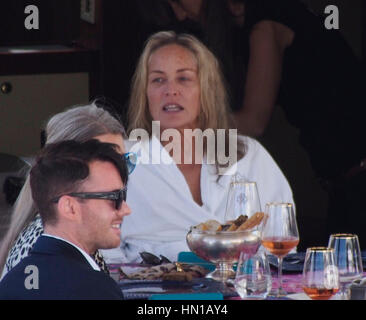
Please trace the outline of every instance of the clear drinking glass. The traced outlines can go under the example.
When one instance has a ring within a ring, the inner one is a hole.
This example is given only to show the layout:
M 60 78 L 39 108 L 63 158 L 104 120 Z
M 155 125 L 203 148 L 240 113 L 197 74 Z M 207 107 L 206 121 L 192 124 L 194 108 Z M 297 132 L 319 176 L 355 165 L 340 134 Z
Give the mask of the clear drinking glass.
M 276 297 L 281 297 L 287 294 L 282 287 L 282 263 L 283 259 L 299 242 L 299 235 L 293 205 L 290 203 L 267 203 L 265 211 L 266 215 L 264 219 L 262 231 L 262 244 L 264 248 L 277 257 L 278 261 L 278 289 L 276 293 Z
M 265 299 L 271 291 L 272 281 L 270 268 L 268 260 L 265 252 L 259 252 L 254 255 L 247 254 L 249 253 L 242 252 L 238 262 L 234 284 L 236 290 L 242 299 L 250 300 L 254 300 Z
M 258 192 L 256 182 L 250 182 L 243 180 L 243 178 L 237 175 L 235 175 L 230 184 L 227 202 L 226 209 L 225 218 L 225 222 L 232 220 L 234 220 L 241 215 L 246 215 L 250 217 L 255 213 L 261 211 L 261 206 Z
M 303 278 L 302 283 L 304 292 L 313 300 L 329 300 L 340 288 L 338 270 L 335 261 L 334 249 L 323 247 L 314 247 L 306 249 L 306 253 L 303 271 Z
M 338 268 L 341 286 L 340 290 L 337 294 L 335 298 L 342 300 L 347 300 L 350 298 L 350 294 L 349 287 L 353 281 L 361 278 L 363 274 L 363 268 L 361 252 L 359 244 L 358 236 L 354 234 L 332 234 L 329 239 L 328 247 L 333 248 L 334 250 L 336 264 Z

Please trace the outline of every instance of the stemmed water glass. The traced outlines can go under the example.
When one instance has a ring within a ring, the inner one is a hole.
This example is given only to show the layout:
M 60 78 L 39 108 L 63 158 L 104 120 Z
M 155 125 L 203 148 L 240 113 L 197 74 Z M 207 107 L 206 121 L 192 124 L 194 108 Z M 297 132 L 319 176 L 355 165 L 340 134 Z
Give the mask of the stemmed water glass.
M 264 248 L 277 257 L 278 263 L 278 289 L 276 293 L 276 297 L 281 297 L 287 294 L 282 287 L 282 265 L 283 259 L 299 242 L 299 236 L 296 219 L 292 203 L 267 203 L 265 210 L 265 217 L 262 230 L 262 244 Z
M 359 244 L 358 236 L 354 234 L 332 234 L 329 239 L 328 247 L 333 248 L 337 267 L 338 267 L 341 287 L 341 290 L 337 294 L 335 298 L 342 300 L 349 300 L 349 287 L 353 280 L 356 280 L 361 278 L 363 274 L 363 268 L 361 252 Z
M 255 213 L 261 211 L 261 207 L 257 187 L 256 182 L 247 181 L 239 174 L 235 174 L 232 178 L 230 183 L 224 220 L 223 222 L 225 223 L 236 220 L 241 215 L 245 215 L 250 218 Z M 242 231 L 239 233 L 220 235 L 224 238 L 226 238 L 225 244 L 220 245 L 221 249 L 226 247 L 224 246 L 231 246 L 231 255 L 236 252 L 233 248 L 243 242 L 241 251 L 245 251 L 248 257 L 254 255 L 257 251 L 260 245 L 260 236 L 259 225 L 252 230 L 246 232 Z M 235 277 L 235 273 L 232 268 L 233 263 L 236 263 L 239 258 L 240 252 L 238 251 L 237 259 L 223 259 L 224 254 L 219 263 L 217 263 L 216 270 L 208 276 L 217 279 L 224 279 L 229 282 Z M 229 237 L 234 242 L 230 245 L 230 244 Z M 230 250 L 224 256 L 230 255 Z M 214 247 L 212 243 L 210 247 Z
M 304 263 L 302 284 L 304 292 L 313 300 L 327 300 L 333 296 L 339 289 L 339 279 L 338 270 L 335 261 L 334 249 L 323 247 L 313 247 L 307 249 Z
M 226 208 L 225 217 L 225 222 L 232 220 L 234 220 L 241 215 L 246 215 L 250 217 L 255 213 L 261 211 L 261 206 L 257 188 L 256 182 L 252 182 L 246 181 L 236 175 L 230 183 L 229 191 Z

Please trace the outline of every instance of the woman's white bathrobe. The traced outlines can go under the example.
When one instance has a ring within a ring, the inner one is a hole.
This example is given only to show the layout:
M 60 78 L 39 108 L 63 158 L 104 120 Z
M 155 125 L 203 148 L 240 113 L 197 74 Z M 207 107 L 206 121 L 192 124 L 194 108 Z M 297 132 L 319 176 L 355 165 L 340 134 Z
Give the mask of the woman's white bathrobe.
M 146 251 L 159 255 L 164 255 L 173 261 L 177 260 L 177 254 L 182 251 L 189 251 L 185 238 L 190 227 L 210 219 L 215 219 L 223 223 L 231 175 L 222 175 L 218 182 L 214 165 L 202 164 L 201 175 L 201 195 L 203 206 L 198 205 L 193 199 L 188 185 L 183 175 L 174 162 L 170 164 L 152 164 L 160 161 L 155 157 L 160 153 L 151 151 L 151 145 L 158 146 L 163 157 L 171 158 L 154 135 L 151 140 L 141 146 L 141 152 L 149 155 L 149 164 L 139 163 L 129 178 L 127 197 L 127 202 L 131 209 L 131 215 L 125 217 L 122 225 L 121 242 L 120 248 L 102 251 L 107 263 L 140 261 L 139 252 Z M 244 141 L 247 147 L 246 154 L 236 165 L 237 172 L 247 180 L 256 182 L 261 202 L 262 210 L 267 202 L 294 202 L 291 189 L 283 173 L 269 154 L 260 143 L 251 138 L 240 136 Z M 132 143 L 127 141 L 127 147 L 131 150 Z

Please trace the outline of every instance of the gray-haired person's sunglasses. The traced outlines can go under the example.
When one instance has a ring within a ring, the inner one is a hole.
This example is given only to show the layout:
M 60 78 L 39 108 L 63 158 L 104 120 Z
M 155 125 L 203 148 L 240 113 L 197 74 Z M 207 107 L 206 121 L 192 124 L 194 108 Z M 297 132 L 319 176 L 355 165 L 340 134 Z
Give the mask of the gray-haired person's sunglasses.
M 128 172 L 128 174 L 131 174 L 135 168 L 136 167 L 137 159 L 137 154 L 134 152 L 126 152 L 128 153 L 124 153 L 123 156 L 126 161 Z
M 120 209 L 123 201 L 126 201 L 127 195 L 127 187 L 126 187 L 122 189 L 109 192 L 75 192 L 62 195 L 59 196 L 51 200 L 51 202 L 57 203 L 61 197 L 65 195 L 82 199 L 100 199 L 111 200 L 115 202 L 115 209 L 118 210 Z

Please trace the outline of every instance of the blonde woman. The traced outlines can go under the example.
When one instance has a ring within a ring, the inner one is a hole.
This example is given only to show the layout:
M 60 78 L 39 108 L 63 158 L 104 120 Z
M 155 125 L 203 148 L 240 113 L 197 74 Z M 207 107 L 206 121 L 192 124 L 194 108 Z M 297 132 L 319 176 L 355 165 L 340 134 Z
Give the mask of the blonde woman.
M 129 204 L 134 214 L 125 219 L 122 229 L 123 235 L 121 253 L 121 257 L 126 256 L 129 261 L 138 261 L 140 251 L 147 251 L 176 260 L 179 252 L 188 250 L 185 239 L 186 234 L 191 226 L 210 219 L 223 220 L 229 183 L 232 175 L 238 173 L 248 180 L 257 182 L 262 204 L 271 201 L 282 201 L 293 202 L 292 191 L 284 175 L 264 148 L 255 140 L 242 136 L 235 136 L 235 132 L 230 132 L 231 122 L 225 87 L 218 62 L 212 53 L 193 36 L 171 32 L 159 32 L 149 38 L 140 58 L 132 81 L 131 96 L 129 106 L 129 138 L 128 147 L 141 153 L 139 165 L 129 181 Z M 208 138 L 204 138 L 202 155 L 196 149 L 199 144 L 199 137 L 192 139 L 192 131 L 197 133 L 204 132 Z M 149 133 L 149 140 L 142 139 L 137 145 L 131 139 L 136 138 L 140 133 Z M 226 150 L 228 157 L 221 153 Z

